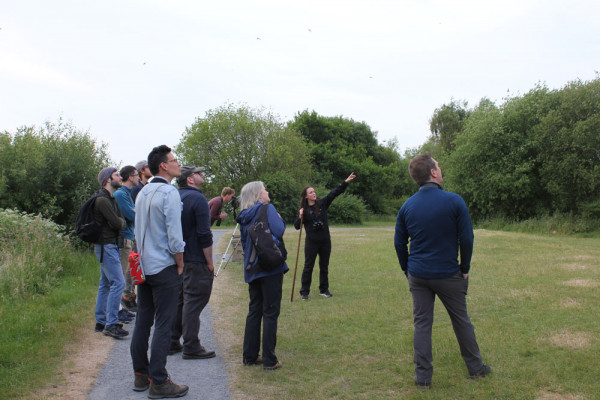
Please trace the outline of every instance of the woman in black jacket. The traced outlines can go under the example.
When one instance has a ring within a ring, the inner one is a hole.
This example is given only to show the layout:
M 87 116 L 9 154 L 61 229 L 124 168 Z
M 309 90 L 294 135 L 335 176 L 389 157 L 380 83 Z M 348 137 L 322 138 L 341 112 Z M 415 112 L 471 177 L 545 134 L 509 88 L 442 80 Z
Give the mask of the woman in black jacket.
M 302 285 L 300 292 L 302 300 L 308 300 L 312 278 L 312 274 L 317 255 L 319 256 L 320 282 L 319 287 L 320 295 L 327 298 L 332 296 L 329 291 L 328 270 L 329 261 L 331 250 L 331 242 L 327 216 L 327 210 L 335 198 L 339 195 L 344 192 L 349 183 L 357 176 L 352 172 L 347 179 L 335 188 L 324 198 L 318 199 L 313 187 L 308 186 L 303 189 L 301 196 L 301 201 L 298 216 L 295 222 L 295 228 L 300 230 L 301 220 L 305 227 L 306 234 L 304 251 L 305 255 L 305 262 L 301 280 Z

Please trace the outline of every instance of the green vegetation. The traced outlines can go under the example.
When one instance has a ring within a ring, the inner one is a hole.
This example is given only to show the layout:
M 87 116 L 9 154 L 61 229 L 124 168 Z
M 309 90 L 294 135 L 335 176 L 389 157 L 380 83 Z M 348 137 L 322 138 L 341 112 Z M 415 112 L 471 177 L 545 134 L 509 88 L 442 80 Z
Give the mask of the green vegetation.
M 537 86 L 524 95 L 508 98 L 499 106 L 485 98 L 473 109 L 465 109 L 466 105 L 454 102 L 437 109 L 431 121 L 432 136 L 423 149 L 429 149 L 438 158 L 445 174 L 446 188 L 461 195 L 465 200 L 475 220 L 495 217 L 523 220 L 557 213 L 596 218 L 600 217 L 600 108 L 600 78 L 587 82 L 575 81 L 558 90 L 552 90 L 542 85 Z
M 0 392 L 3 398 L 26 398 L 37 389 L 46 386 L 48 382 L 57 382 L 56 370 L 64 360 L 65 349 L 77 341 L 79 328 L 84 325 L 93 326 L 93 310 L 98 277 L 98 264 L 95 256 L 74 250 L 69 244 L 68 238 L 62 235 L 60 227 L 38 216 L 26 215 L 9 210 L 1 210 L 0 215 L 0 301 Z
M 69 228 L 73 226 L 80 206 L 99 186 L 97 179 L 98 172 L 110 164 L 105 145 L 98 145 L 88 132 L 83 132 L 59 119 L 57 123 L 47 122 L 42 128 L 30 127 L 17 128 L 16 133 L 0 132 L 0 208 L 12 208 L 29 213 L 39 214 Z
M 228 361 L 236 398 L 289 399 L 396 399 L 400 398 L 455 399 L 595 398 L 597 394 L 597 361 L 600 348 L 600 323 L 597 317 L 600 280 L 600 239 L 592 239 L 477 230 L 468 300 L 470 312 L 484 359 L 493 367 L 493 376 L 479 381 L 470 381 L 456 342 L 450 321 L 441 303 L 437 302 L 433 338 L 434 362 L 435 368 L 432 391 L 418 391 L 413 383 L 414 369 L 412 358 L 412 300 L 393 248 L 393 230 L 372 228 L 332 230 L 333 250 L 330 267 L 332 299 L 324 299 L 317 294 L 318 272 L 314 272 L 310 301 L 301 301 L 297 292 L 303 261 L 300 255 L 294 302 L 289 302 L 297 242 L 297 231 L 289 230 L 285 237 L 289 252 L 288 264 L 292 270 L 285 276 L 281 315 L 279 319 L 277 354 L 284 367 L 280 371 L 266 372 L 258 367 L 243 367 L 241 361 L 243 329 L 247 307 L 248 295 L 240 264 L 230 264 L 215 282 L 212 304 L 218 338 L 228 338 L 231 350 Z
M 223 186 L 231 186 L 239 194 L 243 185 L 248 182 L 257 180 L 264 181 L 268 191 L 278 196 L 271 199 L 282 215 L 289 217 L 296 212 L 290 207 L 292 198 L 300 195 L 304 182 L 310 178 L 311 167 L 303 138 L 295 131 L 278 120 L 277 116 L 263 109 L 253 109 L 244 105 L 237 106 L 228 104 L 216 109 L 207 111 L 204 118 L 198 118 L 191 126 L 186 128 L 180 142 L 175 149 L 185 163 L 206 167 L 208 179 L 203 188 L 208 198 L 219 195 Z

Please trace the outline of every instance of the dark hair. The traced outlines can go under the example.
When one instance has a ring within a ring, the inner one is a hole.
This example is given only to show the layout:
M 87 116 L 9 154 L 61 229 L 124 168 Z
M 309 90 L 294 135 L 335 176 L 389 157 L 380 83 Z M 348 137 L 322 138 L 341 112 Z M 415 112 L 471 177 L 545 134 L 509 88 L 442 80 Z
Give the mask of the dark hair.
M 431 179 L 431 169 L 437 169 L 435 162 L 432 157 L 431 153 L 427 152 L 416 156 L 412 159 L 409 165 L 409 173 L 412 179 L 420 186 L 430 181 Z
M 177 185 L 180 187 L 182 187 L 189 186 L 186 179 L 192 175 L 188 175 L 182 174 L 180 176 L 176 178 Z
M 306 213 L 309 207 L 308 201 L 307 201 L 306 197 L 308 189 L 312 188 L 312 186 L 307 186 L 302 190 L 301 197 L 300 207 L 305 209 L 304 210 L 305 214 Z M 312 208 L 315 215 L 316 217 L 319 213 L 319 208 L 317 204 L 317 203 L 314 204 Z
M 135 175 L 136 169 L 134 166 L 128 165 L 122 168 L 121 168 L 120 172 L 119 172 L 122 178 L 123 182 L 126 182 L 130 177 Z
M 150 171 L 154 176 L 158 175 L 159 171 L 159 167 L 161 163 L 165 163 L 169 161 L 168 160 L 166 155 L 171 152 L 171 148 L 166 145 L 162 145 L 160 146 L 154 147 L 148 156 L 148 163 Z

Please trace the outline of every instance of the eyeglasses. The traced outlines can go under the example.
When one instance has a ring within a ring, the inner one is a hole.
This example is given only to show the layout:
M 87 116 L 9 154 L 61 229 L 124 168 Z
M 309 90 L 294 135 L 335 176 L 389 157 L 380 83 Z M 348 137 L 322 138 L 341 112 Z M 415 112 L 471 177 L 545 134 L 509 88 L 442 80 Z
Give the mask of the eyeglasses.
M 173 162 L 178 163 L 178 162 L 177 158 L 173 158 L 175 159 L 167 160 L 167 164 L 169 162 Z

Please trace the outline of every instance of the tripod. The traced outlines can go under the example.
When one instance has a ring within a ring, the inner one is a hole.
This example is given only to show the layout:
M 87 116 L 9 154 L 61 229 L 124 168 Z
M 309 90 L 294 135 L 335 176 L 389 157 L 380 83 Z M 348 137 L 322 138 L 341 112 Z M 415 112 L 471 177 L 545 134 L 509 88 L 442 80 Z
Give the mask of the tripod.
M 225 252 L 221 258 L 220 264 L 218 269 L 215 275 L 217 277 L 222 267 L 225 268 L 229 262 L 233 257 L 235 251 L 241 242 L 241 235 L 239 232 L 237 237 L 235 232 L 239 229 L 239 222 L 234 229 Z M 235 239 L 235 242 L 231 253 L 227 258 L 229 250 Z M 225 262 L 226 258 L 228 260 Z M 223 267 L 224 261 L 225 263 Z

